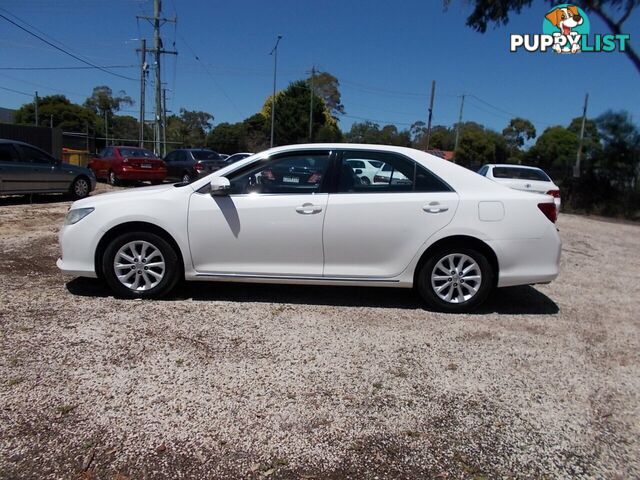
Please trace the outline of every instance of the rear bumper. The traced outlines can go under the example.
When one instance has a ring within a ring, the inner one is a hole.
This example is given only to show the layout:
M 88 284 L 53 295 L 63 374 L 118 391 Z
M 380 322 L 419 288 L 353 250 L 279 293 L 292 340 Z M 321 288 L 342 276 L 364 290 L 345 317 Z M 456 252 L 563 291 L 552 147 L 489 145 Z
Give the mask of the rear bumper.
M 491 241 L 487 242 L 497 254 L 499 269 L 498 287 L 504 287 L 520 285 L 526 285 L 551 282 L 558 276 L 559 272 L 562 242 L 554 225 L 549 222 L 549 226 L 541 238 L 533 239 Z

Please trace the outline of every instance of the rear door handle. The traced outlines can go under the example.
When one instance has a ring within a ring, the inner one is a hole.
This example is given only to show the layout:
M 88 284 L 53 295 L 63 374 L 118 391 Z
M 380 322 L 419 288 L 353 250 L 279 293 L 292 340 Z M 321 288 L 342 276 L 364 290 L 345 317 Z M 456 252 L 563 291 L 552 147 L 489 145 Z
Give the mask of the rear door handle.
M 448 211 L 449 207 L 445 205 L 442 205 L 437 202 L 431 202 L 428 204 L 423 206 L 422 208 L 425 212 L 430 213 L 440 213 Z
M 320 206 L 313 205 L 312 203 L 304 203 L 303 205 L 296 207 L 296 212 L 306 215 L 314 214 L 318 213 L 322 211 L 322 207 Z

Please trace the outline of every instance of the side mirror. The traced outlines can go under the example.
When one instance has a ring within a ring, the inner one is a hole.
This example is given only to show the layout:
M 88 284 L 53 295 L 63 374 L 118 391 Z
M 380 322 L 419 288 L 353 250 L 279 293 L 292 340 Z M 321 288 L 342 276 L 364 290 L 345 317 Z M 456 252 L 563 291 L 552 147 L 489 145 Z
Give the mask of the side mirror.
M 363 170 L 361 169 L 356 169 L 355 172 L 356 175 L 361 175 L 363 172 Z
M 218 196 L 227 195 L 230 191 L 231 186 L 229 180 L 225 177 L 220 176 L 216 176 L 211 179 L 210 185 L 210 194 L 213 196 Z

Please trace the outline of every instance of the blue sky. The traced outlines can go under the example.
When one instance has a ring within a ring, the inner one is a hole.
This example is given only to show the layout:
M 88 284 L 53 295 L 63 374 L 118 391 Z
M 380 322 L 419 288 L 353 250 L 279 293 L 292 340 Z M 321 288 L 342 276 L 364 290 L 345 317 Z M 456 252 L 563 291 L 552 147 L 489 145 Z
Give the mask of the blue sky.
M 552 53 L 509 53 L 510 33 L 539 33 L 549 3 L 537 2 L 503 27 L 479 34 L 464 25 L 470 8 L 465 0 L 453 0 L 445 13 L 440 0 L 409 0 L 398 2 L 379 0 L 255 0 L 211 1 L 162 0 L 165 16 L 178 15 L 177 27 L 167 23 L 162 29 L 165 47 L 170 49 L 174 41 L 179 54 L 177 58 L 164 57 L 163 78 L 170 90 L 167 105 L 176 112 L 180 107 L 208 111 L 215 116 L 215 123 L 239 121 L 260 110 L 272 87 L 272 57 L 268 55 L 278 34 L 282 34 L 278 60 L 278 88 L 284 88 L 291 81 L 301 78 L 314 65 L 339 77 L 346 113 L 339 124 L 346 131 L 355 120 L 368 119 L 405 128 L 417 120 L 425 120 L 431 80 L 437 80 L 434 123 L 449 125 L 457 120 L 461 93 L 471 94 L 465 102 L 464 119 L 479 122 L 500 131 L 514 114 L 531 119 L 540 132 L 549 125 L 566 124 L 581 113 L 585 92 L 590 94 L 589 116 L 595 116 L 608 109 L 627 109 L 640 122 L 640 75 L 622 53 L 563 55 Z M 135 16 L 152 14 L 153 0 L 0 0 L 0 7 L 26 21 L 86 59 L 102 65 L 134 65 L 139 62 L 135 51 L 142 36 L 151 39 L 151 25 Z M 106 84 L 137 99 L 129 113 L 136 115 L 140 84 L 98 71 L 21 71 L 0 69 L 0 86 L 28 93 L 38 89 L 40 95 L 64 93 L 74 102 L 82 102 L 95 85 Z M 57 51 L 0 19 L 0 67 L 75 66 L 81 63 Z M 30 99 L 24 95 L 0 89 L 0 107 L 16 108 Z M 624 26 L 633 43 L 640 30 L 640 11 L 635 11 Z M 599 19 L 591 15 L 591 33 L 609 33 Z M 137 67 L 113 70 L 124 75 L 138 77 Z M 147 95 L 147 105 L 152 106 L 152 95 Z

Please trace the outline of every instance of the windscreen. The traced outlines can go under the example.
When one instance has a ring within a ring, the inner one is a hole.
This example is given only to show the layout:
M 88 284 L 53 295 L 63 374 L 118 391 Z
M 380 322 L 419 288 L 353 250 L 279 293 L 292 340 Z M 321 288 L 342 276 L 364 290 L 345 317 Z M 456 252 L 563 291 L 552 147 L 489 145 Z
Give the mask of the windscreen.
M 493 172 L 494 178 L 517 179 L 539 181 L 550 181 L 550 178 L 542 170 L 529 168 L 507 167 L 494 167 Z

